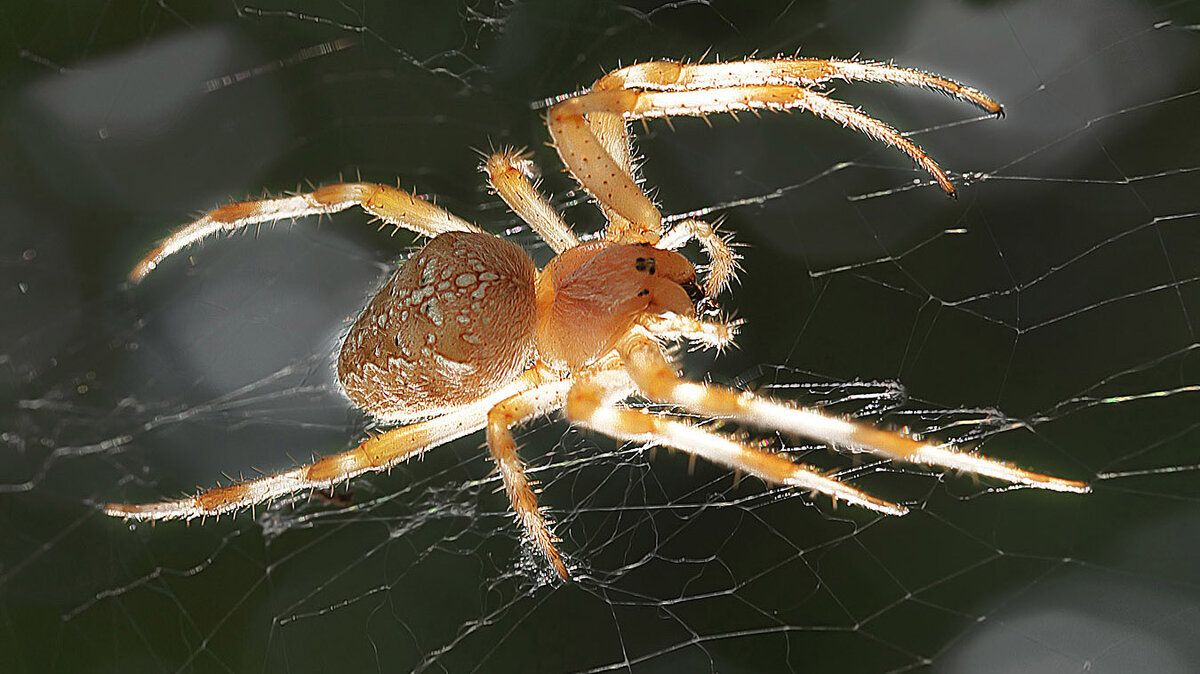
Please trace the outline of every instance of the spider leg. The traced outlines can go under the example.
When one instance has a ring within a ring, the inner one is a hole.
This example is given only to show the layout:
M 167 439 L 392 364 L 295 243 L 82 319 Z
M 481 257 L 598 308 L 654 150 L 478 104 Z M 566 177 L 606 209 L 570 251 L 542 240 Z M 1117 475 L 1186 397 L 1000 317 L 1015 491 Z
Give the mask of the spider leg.
M 598 432 L 623 440 L 671 447 L 738 471 L 753 475 L 771 483 L 827 494 L 833 498 L 878 512 L 898 516 L 908 513 L 905 507 L 873 496 L 836 480 L 822 475 L 809 467 L 794 463 L 782 455 L 765 452 L 736 441 L 724 435 L 698 427 L 686 421 L 646 410 L 635 410 L 620 406 L 616 403 L 631 394 L 635 388 L 626 375 L 619 372 L 604 372 L 593 377 L 578 380 L 568 395 L 566 411 L 569 418 Z
M 781 84 L 807 87 L 839 78 L 848 81 L 879 82 L 923 87 L 969 103 L 991 114 L 1003 114 L 1002 106 L 982 92 L 951 79 L 913 69 L 897 67 L 887 64 L 836 59 L 800 58 L 779 58 L 775 59 L 751 59 L 734 62 L 702 64 L 684 64 L 668 61 L 648 62 L 613 71 L 596 82 L 592 90 L 617 89 L 641 89 L 661 91 L 686 91 L 736 86 Z
M 764 59 L 730 63 L 684 64 L 667 61 L 648 62 L 617 70 L 599 79 L 588 92 L 556 103 L 546 120 L 555 146 L 569 172 L 599 203 L 612 223 L 606 235 L 612 240 L 654 243 L 661 232 L 661 215 L 636 183 L 626 121 L 673 115 L 703 116 L 712 113 L 735 113 L 740 111 L 804 109 L 867 134 L 901 150 L 932 175 L 945 192 L 952 195 L 956 192 L 945 172 L 918 147 L 894 129 L 856 109 L 809 88 L 835 78 L 926 87 L 966 102 L 994 114 L 1003 114 L 1003 108 L 985 94 L 948 78 L 886 64 L 829 59 Z
M 140 282 L 166 258 L 186 247 L 219 232 L 233 232 L 250 225 L 314 215 L 335 213 L 357 205 L 386 223 L 407 229 L 428 237 L 451 231 L 482 232 L 478 227 L 449 213 L 433 204 L 398 188 L 372 183 L 339 183 L 318 188 L 312 192 L 286 197 L 234 203 L 212 210 L 199 219 L 178 229 L 159 243 L 137 263 L 127 278 L 134 283 Z
M 511 431 L 512 427 L 536 416 L 546 415 L 564 405 L 571 381 L 558 381 L 515 394 L 495 405 L 487 414 L 487 443 L 501 475 L 514 513 L 528 536 L 563 579 L 571 578 L 568 569 L 555 545 L 557 538 L 553 535 L 546 517 L 538 507 L 536 495 L 517 452 L 517 448 Z
M 707 416 L 729 417 L 760 427 L 777 429 L 839 447 L 858 448 L 898 460 L 956 470 L 1039 488 L 1065 492 L 1086 493 L 1091 489 L 1083 483 L 1027 471 L 1000 461 L 964 453 L 949 447 L 927 443 L 805 409 L 792 407 L 780 402 L 748 392 L 740 392 L 717 386 L 684 381 L 678 376 L 657 342 L 645 335 L 633 333 L 618 348 L 627 371 L 642 393 L 649 399 L 674 404 Z
M 605 238 L 624 243 L 656 243 L 662 234 L 662 215 L 637 184 L 630 159 L 628 134 L 625 128 L 626 108 L 635 104 L 638 93 L 626 90 L 593 92 L 559 102 L 549 110 L 547 124 L 554 146 L 568 171 L 584 189 L 596 199 L 610 223 Z
M 643 315 L 639 320 L 639 324 L 655 335 L 667 341 L 687 340 L 704 348 L 721 349 L 731 346 L 742 320 L 725 321 L 721 320 L 710 321 L 674 313 Z
M 153 520 L 186 519 L 219 515 L 307 489 L 325 489 L 367 472 L 385 470 L 433 448 L 474 432 L 486 425 L 489 411 L 497 402 L 531 386 L 530 377 L 523 377 L 512 384 L 489 396 L 438 417 L 392 429 L 367 439 L 355 448 L 288 471 L 244 482 L 202 491 L 193 496 L 170 501 L 142 504 L 109 503 L 104 506 L 105 514 L 132 520 Z
M 579 245 L 579 240 L 560 215 L 530 181 L 529 177 L 533 172 L 533 163 L 528 157 L 514 150 L 508 150 L 491 155 L 483 167 L 493 188 L 510 208 L 536 231 L 551 247 L 557 253 Z
M 704 292 L 710 298 L 714 297 L 729 286 L 736 276 L 739 256 L 732 251 L 727 240 L 718 234 L 711 225 L 701 220 L 689 218 L 679 222 L 663 235 L 657 244 L 658 249 L 676 250 L 692 240 L 698 241 L 705 251 L 710 261 L 708 266 L 704 284 Z
M 563 161 L 599 200 L 608 202 L 611 207 L 633 222 L 657 226 L 661 219 L 653 220 L 648 209 L 654 209 L 648 198 L 629 178 L 622 180 L 611 176 L 615 163 L 595 157 L 596 145 L 585 125 L 574 120 L 597 110 L 622 112 L 626 119 L 641 119 L 679 115 L 693 116 L 762 109 L 777 111 L 803 109 L 866 134 L 877 140 L 904 152 L 931 175 L 948 195 L 955 195 L 955 188 L 941 167 L 914 143 L 890 126 L 849 105 L 807 88 L 784 85 L 748 85 L 683 91 L 614 90 L 596 91 L 559 103 L 551 111 L 550 128 Z
M 585 116 L 585 126 L 598 141 L 605 154 L 612 159 L 612 166 L 636 185 L 641 183 L 633 155 L 633 143 L 626 119 L 622 114 L 611 112 L 595 112 Z M 597 202 L 608 223 L 603 234 L 607 240 L 622 243 L 656 243 L 662 232 L 661 214 L 655 217 L 658 208 L 645 212 L 643 220 L 633 221 L 625 217 L 622 210 L 598 197 Z M 568 171 L 589 194 L 596 195 L 592 190 L 593 184 L 586 184 L 568 167 Z M 623 183 L 620 191 L 624 193 L 626 187 Z M 563 151 L 558 150 L 561 159 Z M 638 208 L 645 208 L 643 203 Z M 552 140 L 554 134 L 551 128 Z

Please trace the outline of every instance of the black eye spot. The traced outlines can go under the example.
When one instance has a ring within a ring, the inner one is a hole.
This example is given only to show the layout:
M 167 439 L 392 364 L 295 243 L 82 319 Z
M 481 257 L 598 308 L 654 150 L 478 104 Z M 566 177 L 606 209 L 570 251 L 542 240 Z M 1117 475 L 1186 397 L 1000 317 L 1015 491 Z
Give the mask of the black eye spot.
M 648 258 L 640 257 L 635 259 L 635 269 L 640 272 L 646 272 L 652 275 L 656 273 L 656 260 L 653 258 Z
M 642 297 L 647 295 L 649 294 L 649 290 L 647 289 L 643 289 L 637 293 L 637 297 Z

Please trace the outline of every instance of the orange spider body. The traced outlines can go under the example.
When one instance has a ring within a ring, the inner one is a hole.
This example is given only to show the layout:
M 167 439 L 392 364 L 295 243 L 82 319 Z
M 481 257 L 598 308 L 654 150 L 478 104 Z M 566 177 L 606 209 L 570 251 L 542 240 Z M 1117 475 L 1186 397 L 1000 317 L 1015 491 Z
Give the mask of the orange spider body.
M 627 333 L 638 317 L 644 314 L 673 314 L 695 317 L 695 303 L 701 297 L 693 265 L 680 254 L 640 244 L 613 244 L 605 242 L 592 242 L 566 250 L 551 260 L 540 276 L 537 291 L 537 351 L 544 362 L 552 367 L 576 372 L 612 350 L 619 338 Z
M 404 422 L 432 416 L 482 399 L 521 374 L 535 359 L 556 370 L 576 372 L 608 353 L 640 315 L 672 313 L 694 317 L 694 302 L 700 298 L 693 265 L 680 254 L 639 244 L 586 243 L 567 250 L 552 259 L 540 275 L 523 249 L 495 236 L 470 232 L 451 232 L 439 235 L 406 260 L 366 306 L 344 340 L 338 362 L 338 377 L 345 393 L 357 406 L 388 422 Z
M 998 115 L 1003 109 L 984 94 L 946 78 L 885 64 L 831 59 L 778 58 L 707 64 L 651 62 L 617 70 L 599 79 L 588 91 L 561 99 L 548 111 L 547 126 L 563 164 L 609 220 L 601 240 L 583 243 L 530 181 L 535 172 L 529 159 L 514 151 L 497 152 L 483 166 L 496 193 L 558 253 L 540 273 L 524 250 L 401 189 L 371 183 L 340 183 L 303 194 L 221 206 L 163 240 L 134 267 L 129 280 L 139 282 L 170 255 L 215 233 L 235 231 L 253 224 L 340 211 L 357 205 L 386 222 L 432 238 L 424 248 L 410 257 L 370 301 L 346 336 L 336 367 L 347 398 L 366 412 L 397 426 L 348 450 L 293 469 L 167 501 L 142 504 L 109 503 L 107 514 L 134 520 L 187 519 L 225 513 L 305 489 L 324 489 L 366 472 L 383 470 L 483 428 L 518 523 L 560 577 L 571 575 L 517 452 L 512 427 L 562 408 L 573 423 L 624 440 L 671 447 L 782 486 L 816 492 L 882 513 L 902 516 L 908 508 L 871 495 L 807 467 L 667 411 L 633 408 L 622 402 L 635 395 L 705 418 L 722 418 L 914 464 L 935 466 L 1033 487 L 1079 493 L 1088 491 L 1087 484 L 1032 472 L 954 448 L 890 433 L 763 396 L 681 379 L 663 346 L 684 339 L 708 348 L 729 345 L 737 323 L 698 314 L 697 308 L 730 287 L 738 262 L 727 241 L 702 220 L 684 219 L 665 230 L 663 215 L 638 184 L 627 122 L 664 116 L 798 109 L 841 123 L 905 152 L 949 194 L 955 193 L 949 177 L 923 151 L 895 129 L 816 89 L 834 78 L 916 85 L 939 91 Z M 695 240 L 709 257 L 700 283 L 693 263 L 675 250 Z

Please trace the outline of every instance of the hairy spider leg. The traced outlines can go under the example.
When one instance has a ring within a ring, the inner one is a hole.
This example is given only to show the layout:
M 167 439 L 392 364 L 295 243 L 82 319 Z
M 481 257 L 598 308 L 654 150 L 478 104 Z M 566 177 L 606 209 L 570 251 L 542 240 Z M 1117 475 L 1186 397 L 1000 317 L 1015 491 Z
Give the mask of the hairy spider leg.
M 934 178 L 948 195 L 956 192 L 946 173 L 916 145 L 886 124 L 808 87 L 835 79 L 881 82 L 924 87 L 972 104 L 992 114 L 1003 114 L 1003 107 L 979 91 L 950 79 L 924 72 L 877 63 L 826 59 L 774 59 L 710 64 L 683 64 L 667 61 L 648 62 L 615 71 L 599 79 L 588 92 L 553 105 L 547 121 L 554 144 L 568 170 L 599 203 L 612 222 L 606 234 L 609 239 L 625 242 L 654 242 L 661 233 L 661 215 L 637 184 L 626 121 L 673 115 L 700 116 L 743 111 L 803 109 L 848 126 L 905 152 Z
M 640 182 L 633 156 L 633 144 L 626 120 L 620 112 L 593 111 L 579 120 L 570 120 L 569 126 L 586 129 L 598 143 L 602 155 L 601 162 L 612 162 L 603 166 L 608 170 L 614 169 L 636 184 Z M 566 163 L 567 171 L 585 191 L 592 195 L 608 222 L 604 231 L 605 240 L 621 243 L 656 243 L 661 233 L 661 225 L 653 225 L 654 215 L 650 214 L 651 225 L 632 222 L 624 216 L 622 212 L 597 195 L 592 189 L 593 185 L 581 179 Z M 553 108 L 546 121 L 552 141 L 561 159 L 563 150 L 558 147 L 556 139 L 556 130 L 551 123 L 554 118 Z
M 704 293 L 709 297 L 715 297 L 732 283 L 736 278 L 740 256 L 733 252 L 727 239 L 718 234 L 712 226 L 701 220 L 689 218 L 678 222 L 661 237 L 656 247 L 668 250 L 676 250 L 692 240 L 699 242 L 710 261 L 705 270 Z
M 770 483 L 829 495 L 834 499 L 889 515 L 900 516 L 909 512 L 906 507 L 873 496 L 834 479 L 821 475 L 809 467 L 795 463 L 783 456 L 759 450 L 718 433 L 701 428 L 687 421 L 642 409 L 631 409 L 617 404 L 631 393 L 627 375 L 619 372 L 603 372 L 594 376 L 579 378 L 567 397 L 566 412 L 570 419 L 599 433 L 623 440 L 670 447 L 740 472 L 753 475 Z
M 657 342 L 647 335 L 634 333 L 617 346 L 626 369 L 644 396 L 652 400 L 674 404 L 701 415 L 716 417 L 729 417 L 760 427 L 774 429 L 819 441 L 836 447 L 861 449 L 897 460 L 961 471 L 1038 488 L 1064 492 L 1087 493 L 1091 489 L 1085 483 L 1027 471 L 997 460 L 966 454 L 949 447 L 928 443 L 826 415 L 812 410 L 794 407 L 750 392 L 736 391 L 718 386 L 685 381 L 680 378 Z
M 549 383 L 515 394 L 495 405 L 487 414 L 487 444 L 500 473 L 515 516 L 530 539 L 563 579 L 570 579 L 570 574 L 555 544 L 557 540 L 546 517 L 539 508 L 535 492 L 520 457 L 511 431 L 512 427 L 538 416 L 543 416 L 563 407 L 572 382 L 568 379 Z
M 605 239 L 621 243 L 657 243 L 662 234 L 662 215 L 638 185 L 630 167 L 618 161 L 589 125 L 589 118 L 624 117 L 624 110 L 639 96 L 635 91 L 596 91 L 571 98 L 557 104 L 550 109 L 547 120 L 548 129 L 561 160 L 568 171 L 599 204 L 610 222 L 605 233 Z
M 159 243 L 137 263 L 129 275 L 129 282 L 138 283 L 168 257 L 182 249 L 219 232 L 233 232 L 250 225 L 338 212 L 357 205 L 384 222 L 431 238 L 441 233 L 453 231 L 483 232 L 478 227 L 434 205 L 399 188 L 370 183 L 339 183 L 318 188 L 312 192 L 292 196 L 228 204 L 211 211 L 199 219 L 178 229 Z
M 618 112 L 593 112 L 585 117 L 585 126 L 596 137 L 608 156 L 612 157 L 616 167 L 640 187 L 643 181 L 638 171 L 638 167 L 633 154 L 634 147 L 628 124 L 624 116 Z M 655 244 L 662 231 L 661 223 L 657 228 L 647 229 L 640 224 L 630 221 L 617 209 L 610 206 L 601 200 L 596 200 L 608 223 L 604 230 L 604 239 L 619 243 L 641 242 Z M 580 182 L 581 186 L 590 193 L 588 186 Z M 553 138 L 553 130 L 548 126 L 548 130 Z
M 971 87 L 947 78 L 918 70 L 874 62 L 811 58 L 777 58 L 773 59 L 751 59 L 733 62 L 702 64 L 688 64 L 669 61 L 656 61 L 633 65 L 614 71 L 599 79 L 593 86 L 592 90 L 621 89 L 641 89 L 663 91 L 685 91 L 735 86 L 780 84 L 807 87 L 827 82 L 832 79 L 887 83 L 923 87 L 969 103 L 991 114 L 1003 115 L 1003 107 L 985 94 Z
M 482 166 L 493 189 L 518 217 L 530 225 L 550 246 L 557 253 L 579 245 L 580 241 L 558 213 L 529 180 L 535 172 L 534 166 L 528 155 L 516 150 L 510 149 L 492 154 Z
M 266 476 L 253 480 L 202 491 L 193 496 L 171 501 L 141 504 L 108 503 L 104 507 L 105 514 L 132 520 L 190 519 L 223 514 L 299 491 L 329 488 L 366 472 L 386 470 L 426 451 L 475 432 L 486 426 L 489 412 L 497 403 L 533 386 L 532 376 L 523 375 L 513 383 L 486 397 L 440 416 L 392 429 L 367 439 L 355 448 L 282 473 Z
M 658 61 L 638 64 L 614 71 L 603 77 L 593 85 L 592 91 L 615 90 L 639 90 L 669 92 L 681 92 L 777 85 L 806 88 L 838 78 L 848 81 L 880 82 L 923 87 L 971 104 L 991 114 L 1003 116 L 1003 106 L 978 90 L 951 79 L 909 68 L 902 68 L 883 63 L 811 58 L 779 58 L 708 64 L 685 64 L 669 61 Z M 953 195 L 954 189 L 937 167 L 916 147 L 895 142 L 896 133 L 885 124 L 843 104 L 826 113 L 818 100 L 815 106 L 796 105 L 866 133 L 890 145 L 898 146 L 932 174 L 946 192 Z M 696 112 L 670 112 L 666 114 L 699 115 L 755 109 L 751 107 L 732 107 L 727 109 Z M 636 119 L 645 117 L 623 113 L 625 118 Z M 606 144 L 620 148 L 622 144 L 610 142 Z M 818 92 L 810 92 L 817 96 L 826 97 Z M 630 142 L 626 139 L 623 144 L 626 148 Z
M 661 229 L 661 215 L 632 179 L 616 172 L 616 162 L 595 155 L 599 146 L 580 119 L 593 110 L 620 111 L 628 120 L 675 116 L 700 116 L 738 111 L 803 109 L 851 128 L 904 152 L 932 176 L 947 194 L 955 195 L 955 188 L 941 167 L 915 144 L 890 126 L 849 105 L 802 87 L 779 85 L 751 85 L 689 91 L 664 91 L 624 90 L 596 91 L 558 104 L 551 111 L 550 127 L 563 161 L 586 185 L 594 196 L 643 229 L 656 230 Z
M 671 313 L 658 315 L 648 314 L 641 317 L 638 322 L 640 326 L 657 338 L 667 342 L 689 341 L 702 347 L 720 350 L 732 345 L 742 320 L 720 321 L 712 321 Z

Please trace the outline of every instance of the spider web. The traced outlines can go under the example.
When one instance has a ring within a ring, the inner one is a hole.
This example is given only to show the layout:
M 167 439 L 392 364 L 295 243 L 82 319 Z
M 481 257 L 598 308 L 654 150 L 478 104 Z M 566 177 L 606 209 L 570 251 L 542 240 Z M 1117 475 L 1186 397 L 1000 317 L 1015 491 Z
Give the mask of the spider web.
M 825 671 L 1193 671 L 1200 658 L 1196 558 L 1200 536 L 1197 329 L 1200 318 L 1200 65 L 1196 2 L 760 3 L 354 3 L 177 3 L 138 6 L 49 4 L 0 11 L 5 69 L 0 165 L 3 250 L 0 335 L 0 667 L 4 671 Z M 923 91 L 840 83 L 836 94 L 910 134 L 958 178 L 960 197 L 949 201 L 899 153 L 804 114 L 652 123 L 638 138 L 646 175 L 667 213 L 718 218 L 743 246 L 746 272 L 725 306 L 747 321 L 736 351 L 683 356 L 684 372 L 963 444 L 994 456 L 1095 485 L 1087 497 L 1044 493 L 825 451 L 782 436 L 751 436 L 914 511 L 889 519 L 775 488 L 663 451 L 647 452 L 541 420 L 522 430 L 521 445 L 580 580 L 556 585 L 522 542 L 479 435 L 384 474 L 360 478 L 325 498 L 304 495 L 214 522 L 128 527 L 97 512 L 100 502 L 159 498 L 350 448 L 371 424 L 337 394 L 330 365 L 346 323 L 414 238 L 374 231 L 358 213 L 268 229 L 180 256 L 135 291 L 121 286 L 131 262 L 170 226 L 231 197 L 354 176 L 402 184 L 526 246 L 543 263 L 550 253 L 483 188 L 472 147 L 529 145 L 558 204 L 582 232 L 600 227 L 599 217 L 559 171 L 533 103 L 589 83 L 606 68 L 656 57 L 709 58 L 796 52 L 889 61 L 958 78 L 997 96 L 1009 115 L 997 121 Z

